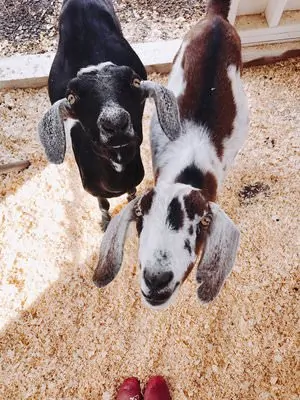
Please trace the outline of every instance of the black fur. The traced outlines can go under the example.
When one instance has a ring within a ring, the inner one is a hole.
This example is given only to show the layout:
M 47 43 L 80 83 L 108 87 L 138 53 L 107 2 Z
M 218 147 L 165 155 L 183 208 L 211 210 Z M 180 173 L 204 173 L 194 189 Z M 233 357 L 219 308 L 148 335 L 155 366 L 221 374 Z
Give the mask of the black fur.
M 183 225 L 184 217 L 184 213 L 182 209 L 181 204 L 177 198 L 174 198 L 171 202 L 168 207 L 168 211 L 166 223 L 168 224 L 171 229 L 175 230 L 179 230 Z
M 186 239 L 184 243 L 184 249 L 185 249 L 189 252 L 190 256 L 192 254 L 192 250 L 190 240 L 188 239 Z
M 184 169 L 178 176 L 176 179 L 176 183 L 181 183 L 192 186 L 199 189 L 202 189 L 204 185 L 204 176 L 200 169 L 198 168 L 193 164 Z
M 143 180 L 144 172 L 140 154 L 140 145 L 142 141 L 142 118 L 144 107 L 144 99 L 140 90 L 132 84 L 134 78 L 146 79 L 146 71 L 140 59 L 123 36 L 120 25 L 110 0 L 64 0 L 59 22 L 59 42 L 57 52 L 50 71 L 48 87 L 51 104 L 71 93 L 75 96 L 76 100 L 72 107 L 72 113 L 75 119 L 79 120 L 71 130 L 72 145 L 84 188 L 92 195 L 98 197 L 116 197 L 134 188 Z M 96 65 L 109 61 L 114 63 L 100 72 L 96 70 L 76 76 L 78 71 L 82 68 L 92 65 Z M 107 119 L 101 112 L 105 109 L 109 110 L 111 103 L 116 111 Z M 120 172 L 114 169 L 110 161 L 117 162 L 124 167 Z M 134 134 L 128 135 L 128 125 L 132 127 Z M 117 151 L 112 146 L 127 145 Z M 105 139 L 108 138 L 107 142 L 101 139 L 101 128 Z

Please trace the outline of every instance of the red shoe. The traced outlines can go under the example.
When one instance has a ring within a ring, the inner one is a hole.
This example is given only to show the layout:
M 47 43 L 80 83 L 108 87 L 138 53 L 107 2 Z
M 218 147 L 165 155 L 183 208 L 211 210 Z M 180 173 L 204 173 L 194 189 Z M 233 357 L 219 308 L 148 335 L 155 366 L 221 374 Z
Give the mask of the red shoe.
M 171 400 L 171 398 L 169 390 L 167 384 L 165 380 L 162 376 L 153 376 L 155 377 L 151 377 L 147 383 L 144 394 L 144 400 Z
M 119 388 L 117 394 L 116 400 L 142 400 L 142 396 L 141 392 L 140 383 L 138 379 L 134 377 L 132 377 L 124 380 L 124 381 Z

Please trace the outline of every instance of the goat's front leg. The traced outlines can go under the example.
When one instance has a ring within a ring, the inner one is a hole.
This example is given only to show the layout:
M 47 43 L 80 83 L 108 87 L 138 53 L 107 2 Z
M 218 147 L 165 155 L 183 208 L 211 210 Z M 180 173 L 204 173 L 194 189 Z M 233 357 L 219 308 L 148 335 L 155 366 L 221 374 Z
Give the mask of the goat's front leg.
M 100 210 L 102 214 L 101 227 L 103 231 L 105 231 L 111 219 L 111 217 L 108 211 L 110 207 L 109 201 L 106 198 L 98 197 L 98 202 Z
M 135 198 L 136 197 L 136 193 L 137 191 L 135 187 L 134 188 L 129 191 L 128 190 L 127 197 L 127 201 L 129 202 Z

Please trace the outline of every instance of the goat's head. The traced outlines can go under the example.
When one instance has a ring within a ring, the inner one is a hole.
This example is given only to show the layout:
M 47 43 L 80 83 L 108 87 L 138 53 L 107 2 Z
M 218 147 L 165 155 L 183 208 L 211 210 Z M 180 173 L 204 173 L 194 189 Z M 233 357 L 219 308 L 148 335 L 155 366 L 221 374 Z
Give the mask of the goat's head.
M 200 285 L 198 289 L 198 298 L 205 303 L 212 301 L 217 295 L 234 264 L 239 240 L 239 231 L 233 223 L 220 207 L 214 203 L 206 201 L 201 191 L 195 189 L 188 185 L 159 183 L 156 187 L 127 205 L 123 211 L 112 220 L 104 237 L 101 245 L 99 262 L 94 275 L 94 282 L 99 287 L 105 286 L 115 278 L 122 264 L 123 250 L 127 229 L 129 222 L 135 221 L 139 239 L 139 248 L 138 255 L 141 271 L 141 290 L 143 298 L 149 306 L 161 308 L 169 304 L 177 291 L 195 265 L 197 266 L 196 279 Z
M 118 66 L 110 62 L 97 65 L 84 68 L 79 71 L 76 77 L 69 82 L 65 98 L 55 103 L 45 115 L 39 125 L 39 134 L 47 156 L 50 162 L 57 163 L 63 162 L 65 151 L 65 136 L 64 121 L 71 118 L 80 123 L 85 133 L 90 139 L 96 153 L 101 157 L 118 164 L 126 164 L 132 160 L 138 147 L 142 141 L 142 118 L 145 96 L 144 92 L 140 87 L 140 77 L 128 66 Z

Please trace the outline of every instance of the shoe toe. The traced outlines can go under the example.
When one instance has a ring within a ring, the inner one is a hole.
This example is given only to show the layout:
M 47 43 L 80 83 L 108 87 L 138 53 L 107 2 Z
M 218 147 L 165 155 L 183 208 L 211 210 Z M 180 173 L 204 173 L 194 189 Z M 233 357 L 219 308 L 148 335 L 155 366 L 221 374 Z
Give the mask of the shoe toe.
M 117 394 L 116 400 L 142 400 L 142 396 L 140 386 L 139 380 L 137 378 L 131 377 L 133 378 L 128 378 L 124 380 L 124 381 L 119 388 Z
M 146 386 L 144 394 L 144 400 L 171 400 L 171 398 L 169 390 L 167 384 L 165 380 L 162 376 L 155 376 L 150 378 Z

